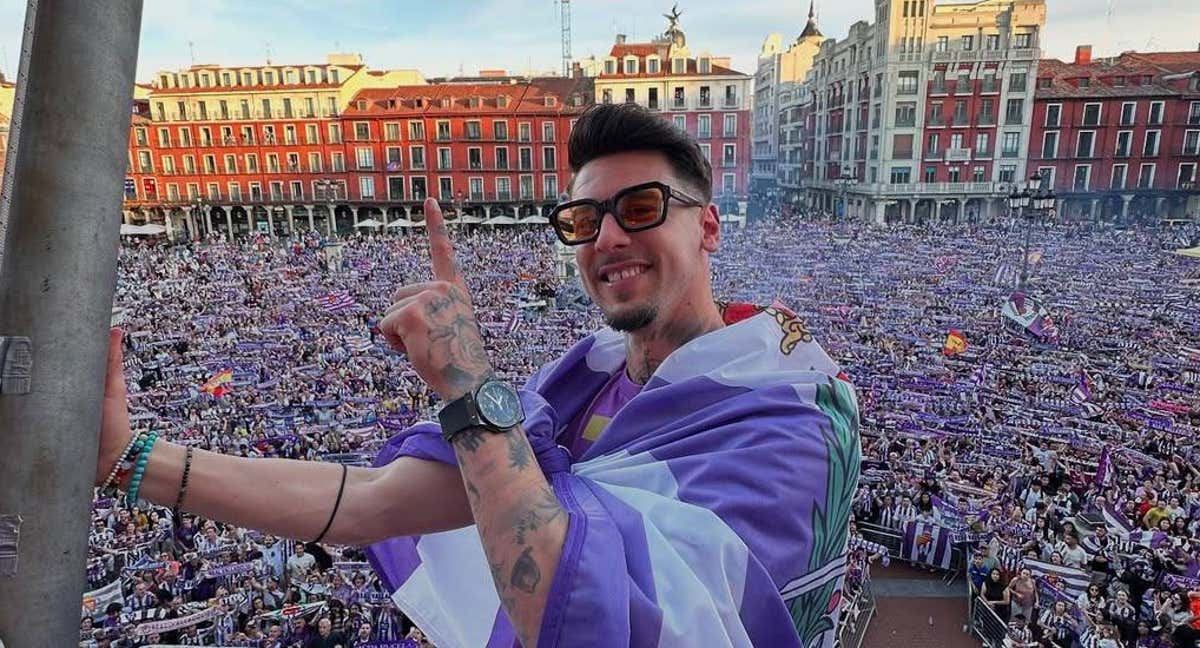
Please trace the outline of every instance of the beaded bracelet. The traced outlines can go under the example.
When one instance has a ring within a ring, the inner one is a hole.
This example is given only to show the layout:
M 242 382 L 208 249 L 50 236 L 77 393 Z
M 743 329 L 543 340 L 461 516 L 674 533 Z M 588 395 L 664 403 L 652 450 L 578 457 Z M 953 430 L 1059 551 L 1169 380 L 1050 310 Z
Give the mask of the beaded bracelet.
M 139 436 L 135 435 L 130 438 L 125 447 L 118 456 L 106 478 L 100 487 L 101 491 L 106 491 L 115 480 L 125 458 L 138 440 Z
M 159 436 L 156 432 L 151 432 L 148 437 L 136 462 L 134 469 L 133 477 L 126 495 L 126 502 L 130 505 L 135 505 L 138 500 L 138 496 L 153 445 Z
M 148 437 L 148 433 L 144 430 L 133 437 L 115 464 L 111 473 L 111 479 L 106 481 L 105 485 L 101 487 L 101 494 L 106 497 L 117 497 L 120 493 L 120 484 L 134 467 L 137 459 Z
M 182 475 L 180 488 L 174 505 L 172 509 L 173 518 L 178 518 L 181 511 L 187 488 L 193 458 L 194 450 L 194 446 L 188 446 L 185 456 L 185 461 Z

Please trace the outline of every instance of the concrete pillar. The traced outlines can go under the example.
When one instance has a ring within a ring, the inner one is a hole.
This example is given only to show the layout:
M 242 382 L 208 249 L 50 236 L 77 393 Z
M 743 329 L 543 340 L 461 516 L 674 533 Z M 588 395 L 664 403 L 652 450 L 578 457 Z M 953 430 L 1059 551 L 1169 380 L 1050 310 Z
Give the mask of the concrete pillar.
M 274 238 L 275 234 L 274 221 L 274 208 L 267 208 L 266 210 L 268 222 L 268 234 L 269 238 Z
M 174 218 L 173 219 L 174 214 L 173 210 L 167 210 L 165 213 L 164 222 L 166 229 L 166 234 L 168 241 L 174 241 L 175 237 L 173 222 Z
M 1121 194 L 1122 203 L 1122 207 L 1121 214 L 1122 221 L 1126 221 L 1128 218 L 1128 214 L 1129 206 L 1134 196 L 1131 194 Z
M 886 205 L 881 201 L 873 203 L 873 216 L 875 224 L 881 226 L 886 225 Z
M 232 240 L 234 231 L 233 227 L 232 212 L 232 207 L 226 209 L 225 212 L 228 235 L 229 239 Z
M 206 228 L 205 236 L 211 235 L 214 230 L 212 219 L 212 214 L 211 207 L 207 206 L 202 209 L 204 209 L 204 213 Z
M 128 157 L 128 138 L 142 8 L 141 0 L 125 2 L 9 2 L 7 15 L 15 28 L 24 5 L 23 38 L 15 78 L 12 125 L 0 212 L 0 335 L 18 337 L 8 350 L 0 409 L 0 513 L 4 518 L 5 557 L 0 558 L 0 641 L 10 646 L 66 646 L 78 644 L 81 596 L 84 590 L 94 467 L 97 461 L 108 338 L 117 274 L 118 225 L 109 214 L 122 208 L 122 189 Z
M 354 229 L 357 231 L 357 227 L 359 223 L 358 215 L 359 211 L 356 207 L 351 209 L 353 224 Z
M 289 205 L 285 206 L 285 211 L 287 216 L 288 226 L 288 231 L 289 237 L 295 235 L 294 215 L 293 210 L 295 206 Z
M 335 232 L 335 216 L 336 208 L 331 203 L 328 214 L 327 227 L 327 235 L 332 238 Z
M 306 205 L 308 223 L 310 232 L 314 232 L 316 231 L 314 219 L 314 205 Z
M 1162 206 L 1166 199 L 1167 198 L 1161 196 L 1156 198 L 1155 203 L 1155 219 L 1162 219 Z

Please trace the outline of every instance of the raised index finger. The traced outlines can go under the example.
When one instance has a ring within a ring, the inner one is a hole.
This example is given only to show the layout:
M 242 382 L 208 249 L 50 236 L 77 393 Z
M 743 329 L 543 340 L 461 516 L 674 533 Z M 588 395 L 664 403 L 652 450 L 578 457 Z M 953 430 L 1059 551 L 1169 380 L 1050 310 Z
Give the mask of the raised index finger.
M 437 201 L 433 198 L 427 198 L 424 203 L 424 209 L 429 240 L 434 280 L 461 283 L 455 260 L 455 251 L 450 239 L 443 215 Z

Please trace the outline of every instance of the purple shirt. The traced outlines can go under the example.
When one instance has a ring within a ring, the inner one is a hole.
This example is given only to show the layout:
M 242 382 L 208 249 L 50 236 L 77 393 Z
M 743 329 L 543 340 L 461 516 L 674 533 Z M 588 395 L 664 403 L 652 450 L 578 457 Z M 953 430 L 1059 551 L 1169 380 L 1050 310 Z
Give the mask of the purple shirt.
M 627 375 L 625 362 L 621 367 L 596 395 L 589 406 L 567 426 L 559 437 L 558 442 L 568 449 L 574 459 L 578 460 L 602 434 L 611 420 L 621 408 L 640 392 L 643 386 L 632 381 Z

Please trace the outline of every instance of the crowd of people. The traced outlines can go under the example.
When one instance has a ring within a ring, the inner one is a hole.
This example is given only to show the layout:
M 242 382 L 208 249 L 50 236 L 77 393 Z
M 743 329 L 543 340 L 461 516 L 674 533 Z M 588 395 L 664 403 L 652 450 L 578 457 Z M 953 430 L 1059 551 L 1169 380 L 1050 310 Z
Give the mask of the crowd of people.
M 718 298 L 768 304 L 777 298 L 799 314 L 856 385 L 862 414 L 863 476 L 854 507 L 856 522 L 900 531 L 913 519 L 936 523 L 955 533 L 956 546 L 977 547 L 970 577 L 982 600 L 1011 626 L 1015 645 L 1104 645 L 1106 633 L 1125 646 L 1194 645 L 1188 589 L 1200 589 L 1195 530 L 1200 523 L 1200 480 L 1194 446 L 1200 422 L 1200 263 L 1169 254 L 1181 233 L 1058 226 L 1039 229 L 1033 236 L 1038 254 L 1023 292 L 1037 298 L 1055 318 L 1057 337 L 1039 339 L 1005 324 L 1000 306 L 1012 293 L 1023 262 L 1019 234 L 1007 222 L 944 230 L 833 226 L 791 209 L 724 233 L 714 272 Z M 156 429 L 174 441 L 233 454 L 367 464 L 390 435 L 429 415 L 437 402 L 398 354 L 389 351 L 373 330 L 395 286 L 429 278 L 425 237 L 418 234 L 350 237 L 333 246 L 314 235 L 170 245 L 136 241 L 121 248 L 118 298 L 134 427 Z M 420 632 L 396 610 L 357 548 L 296 543 L 143 504 L 101 499 L 96 502 L 81 638 L 85 646 L 198 645 L 271 647 L 424 645 Z M 478 229 L 454 233 L 457 250 L 497 373 L 517 383 L 601 323 L 597 312 L 581 306 L 579 286 L 557 278 L 554 236 L 548 229 Z M 884 551 L 853 531 L 850 588 L 860 585 L 868 562 Z M 1045 564 L 1086 572 L 1100 594 L 1079 599 Z M 952 328 L 965 338 L 965 349 L 946 355 L 942 343 Z

